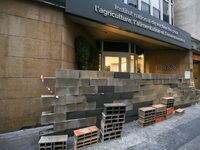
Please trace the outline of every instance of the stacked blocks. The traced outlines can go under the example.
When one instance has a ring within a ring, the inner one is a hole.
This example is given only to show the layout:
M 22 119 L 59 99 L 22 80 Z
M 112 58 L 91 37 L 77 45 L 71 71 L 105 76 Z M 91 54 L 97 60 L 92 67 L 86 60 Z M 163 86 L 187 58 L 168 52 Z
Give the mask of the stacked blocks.
M 139 108 L 139 113 L 138 111 L 139 117 L 138 124 L 140 127 L 144 127 L 155 123 L 156 110 L 157 109 L 151 106 L 147 107 Z
M 102 113 L 101 128 L 101 140 L 102 142 L 114 139 L 120 138 L 121 136 L 122 129 L 125 122 L 125 118 L 126 106 L 124 103 L 111 103 L 109 104 L 104 104 L 104 112 Z
M 165 120 L 167 114 L 167 110 L 166 105 L 161 104 L 157 104 L 152 106 L 153 107 L 156 109 L 155 122 L 157 123 L 161 121 Z
M 38 145 L 39 143 L 39 150 L 66 150 L 67 148 L 67 143 L 68 135 L 61 135 L 57 136 L 42 136 L 40 139 Z
M 172 117 L 174 110 L 174 103 L 175 99 L 172 97 L 164 97 L 163 96 L 162 101 L 161 103 L 165 105 L 166 105 L 167 109 L 167 114 L 166 118 L 168 119 Z
M 99 140 L 99 129 L 95 126 L 91 126 L 91 127 L 80 129 L 74 131 L 74 149 L 77 150 L 81 149 L 85 147 L 87 147 L 91 145 L 97 144 Z

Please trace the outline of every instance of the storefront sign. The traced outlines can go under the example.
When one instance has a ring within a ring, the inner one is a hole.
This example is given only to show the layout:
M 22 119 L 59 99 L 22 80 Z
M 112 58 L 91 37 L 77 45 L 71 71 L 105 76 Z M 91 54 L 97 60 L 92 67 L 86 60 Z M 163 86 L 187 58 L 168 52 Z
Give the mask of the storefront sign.
M 136 33 L 156 39 L 169 43 L 188 49 L 191 49 L 191 35 L 186 32 L 178 28 L 158 19 L 133 7 L 116 0 L 102 1 L 104 0 L 66 0 L 66 12 L 70 14 L 82 17 L 99 22 L 100 23 L 109 24 L 120 28 L 127 31 Z
M 197 55 L 193 54 L 192 58 L 194 59 L 192 60 L 199 61 L 200 61 L 200 55 Z
M 158 71 L 176 71 L 176 66 L 172 65 L 158 65 L 157 68 Z

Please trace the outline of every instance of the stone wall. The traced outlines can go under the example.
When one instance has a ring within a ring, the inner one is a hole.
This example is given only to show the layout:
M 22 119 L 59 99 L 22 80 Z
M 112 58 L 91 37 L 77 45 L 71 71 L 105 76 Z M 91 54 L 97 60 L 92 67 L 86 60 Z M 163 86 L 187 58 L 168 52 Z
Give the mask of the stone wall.
M 142 74 L 130 73 L 110 72 L 86 71 L 72 70 L 58 70 L 56 73 L 56 78 L 46 79 L 44 81 L 45 86 L 49 86 L 53 92 L 54 90 L 54 95 L 42 95 L 41 100 L 42 107 L 51 106 L 54 108 L 53 112 L 43 112 L 41 118 L 42 125 L 53 124 L 54 126 L 50 133 L 55 132 L 67 131 L 69 135 L 73 129 L 94 125 L 100 126 L 101 115 L 104 103 L 121 102 L 126 104 L 126 121 L 128 122 L 138 118 L 138 108 L 141 107 L 160 103 L 163 96 L 173 96 L 175 99 L 175 106 L 183 106 L 189 104 L 196 103 L 199 99 L 199 92 L 194 89 L 189 87 L 189 81 L 184 79 L 182 75 L 152 74 Z
M 40 95 L 47 92 L 41 83 L 39 78 L 41 74 L 48 76 L 55 76 L 55 70 L 63 68 L 74 69 L 75 67 L 74 40 L 78 35 L 87 35 L 79 26 L 71 22 L 65 14 L 64 9 L 58 8 L 32 0 L 1 0 L 0 3 L 0 113 L 0 133 L 3 132 L 19 129 L 23 127 L 39 125 L 40 123 L 40 116 L 42 111 L 39 100 Z M 43 110 L 47 110 L 49 108 L 43 108 Z

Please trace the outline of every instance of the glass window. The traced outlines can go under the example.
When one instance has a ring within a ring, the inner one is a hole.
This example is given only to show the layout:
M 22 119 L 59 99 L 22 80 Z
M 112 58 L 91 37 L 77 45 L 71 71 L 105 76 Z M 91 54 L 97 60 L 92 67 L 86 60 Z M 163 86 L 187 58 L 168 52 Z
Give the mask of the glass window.
M 172 26 L 174 23 L 174 7 L 175 6 L 171 5 L 171 14 Z
M 147 13 L 150 14 L 150 5 L 145 2 L 142 2 L 141 5 L 141 9 L 142 11 Z
M 148 4 L 150 4 L 150 0 L 141 0 L 144 2 Z
M 152 6 L 155 8 L 160 10 L 160 0 L 152 0 L 151 3 L 152 1 Z
M 138 7 L 138 0 L 127 0 L 127 4 L 132 6 L 136 8 Z
M 137 64 L 138 62 L 137 67 L 137 73 L 144 73 L 144 55 L 139 55 L 138 57 L 138 61 Z
M 127 72 L 127 58 L 125 57 L 121 57 L 121 72 Z
M 168 2 L 164 0 L 163 1 L 163 20 L 169 23 L 169 9 Z
M 134 63 L 135 65 L 134 59 L 135 61 L 134 56 L 135 55 L 131 55 L 130 64 L 131 67 L 130 70 L 131 73 L 134 73 L 135 69 L 134 67 L 135 67 Z
M 104 51 L 117 52 L 128 52 L 128 43 L 124 42 L 125 43 L 121 42 L 111 42 L 105 41 L 104 44 Z
M 107 71 L 111 71 L 118 72 L 119 70 L 119 57 L 115 57 L 107 56 L 105 58 L 105 70 Z
M 160 17 L 160 11 L 158 9 L 154 8 L 153 9 L 153 16 L 159 19 Z

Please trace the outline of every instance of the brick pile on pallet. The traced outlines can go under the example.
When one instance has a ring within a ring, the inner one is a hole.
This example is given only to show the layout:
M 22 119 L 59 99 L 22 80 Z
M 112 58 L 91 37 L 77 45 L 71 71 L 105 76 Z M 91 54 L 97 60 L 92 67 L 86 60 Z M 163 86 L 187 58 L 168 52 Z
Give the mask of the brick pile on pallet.
M 74 131 L 74 149 L 77 150 L 93 145 L 98 143 L 99 139 L 99 129 L 95 126 L 91 126 L 91 127 L 80 129 Z
M 123 129 L 123 124 L 125 123 L 125 119 L 126 105 L 123 103 L 111 103 L 109 104 L 104 104 L 104 112 L 102 114 L 101 127 L 100 136 L 101 142 L 107 141 L 119 138 L 121 137 L 122 127 Z
M 68 135 L 57 135 L 55 136 L 42 136 L 39 141 L 38 143 L 39 145 L 39 150 L 67 150 L 67 143 Z
M 162 121 L 166 119 L 167 111 L 166 105 L 162 104 L 156 104 L 151 107 L 154 107 L 156 109 L 155 114 L 156 112 L 155 117 L 155 122 L 157 123 Z
M 138 115 L 139 113 L 139 117 L 138 124 L 140 127 L 144 127 L 155 123 L 156 110 L 157 109 L 151 106 L 147 107 L 145 107 L 139 108 Z
M 175 99 L 172 97 L 163 97 L 161 103 L 165 105 L 166 105 L 167 110 L 167 114 L 166 117 L 168 119 L 172 117 L 174 110 L 174 105 Z

